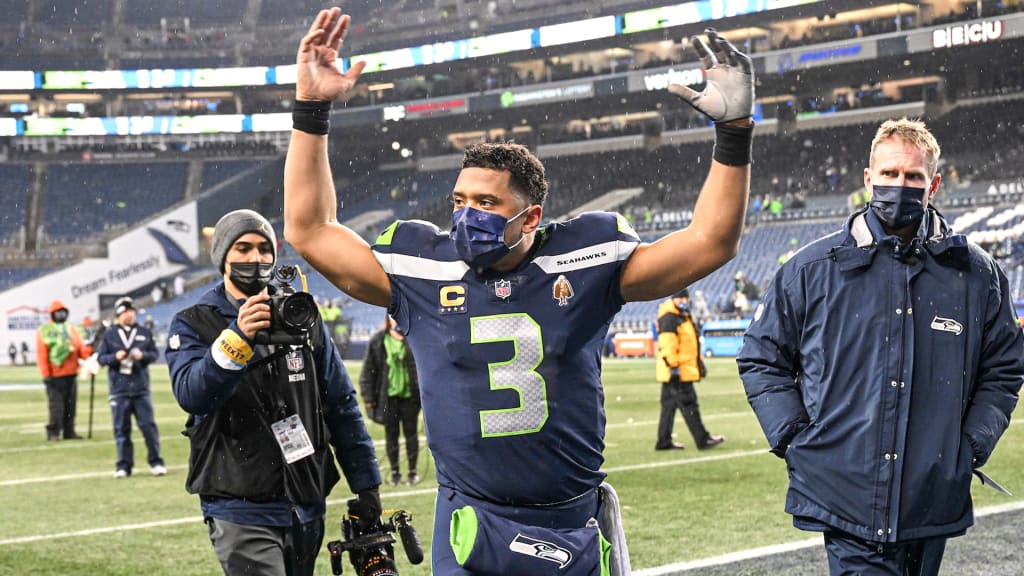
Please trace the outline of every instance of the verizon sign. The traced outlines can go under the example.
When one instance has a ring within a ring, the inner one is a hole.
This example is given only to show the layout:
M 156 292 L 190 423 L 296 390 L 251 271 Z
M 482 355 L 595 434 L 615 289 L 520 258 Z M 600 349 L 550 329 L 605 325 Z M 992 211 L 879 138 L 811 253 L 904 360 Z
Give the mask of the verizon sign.
M 704 71 L 699 68 L 695 68 L 683 70 L 678 70 L 671 68 L 665 72 L 647 75 L 643 77 L 644 87 L 645 90 L 662 90 L 667 89 L 670 84 L 678 84 L 686 86 L 692 86 L 700 84 L 704 82 Z
M 932 48 L 947 48 L 992 42 L 998 40 L 1003 37 L 1005 29 L 1004 22 L 1000 20 L 984 20 L 984 21 L 932 30 Z

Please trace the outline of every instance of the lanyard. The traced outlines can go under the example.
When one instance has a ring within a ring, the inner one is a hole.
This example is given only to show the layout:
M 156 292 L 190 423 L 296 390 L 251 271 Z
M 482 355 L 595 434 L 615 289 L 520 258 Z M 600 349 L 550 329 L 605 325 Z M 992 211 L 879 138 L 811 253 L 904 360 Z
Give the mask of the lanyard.
M 130 350 L 136 335 L 137 329 L 133 326 L 130 332 L 126 332 L 124 326 L 119 326 L 118 330 L 118 334 L 126 350 Z

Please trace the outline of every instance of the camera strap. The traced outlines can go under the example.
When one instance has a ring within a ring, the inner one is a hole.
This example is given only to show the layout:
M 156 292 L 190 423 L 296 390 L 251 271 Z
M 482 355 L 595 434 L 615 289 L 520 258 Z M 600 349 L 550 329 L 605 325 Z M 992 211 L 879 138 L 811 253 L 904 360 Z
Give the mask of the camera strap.
M 224 317 L 218 309 L 210 305 L 199 304 L 182 311 L 181 315 L 185 318 L 188 324 L 196 333 L 201 341 L 208 346 L 212 345 L 220 335 L 222 331 L 230 325 L 228 318 Z M 283 403 L 276 394 L 272 395 L 261 387 L 251 387 L 251 398 L 261 412 L 272 419 L 280 419 L 287 415 L 282 413 Z M 287 353 L 286 347 L 271 354 L 266 346 L 257 344 L 254 348 L 259 359 L 246 364 L 246 372 L 252 373 L 264 366 L 269 370 L 273 370 L 274 362 L 279 358 Z M 277 410 L 273 412 L 268 410 L 268 404 L 277 406 Z

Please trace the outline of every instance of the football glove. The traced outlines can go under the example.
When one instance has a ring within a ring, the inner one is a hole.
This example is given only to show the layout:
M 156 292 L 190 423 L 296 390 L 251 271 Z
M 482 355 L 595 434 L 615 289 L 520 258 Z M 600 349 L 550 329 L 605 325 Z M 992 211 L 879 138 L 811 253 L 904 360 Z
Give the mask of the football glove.
M 698 36 L 691 37 L 691 41 L 706 69 L 706 85 L 703 91 L 697 92 L 687 86 L 673 83 L 667 89 L 718 124 L 753 116 L 754 94 L 754 78 L 751 59 L 713 29 L 707 28 L 706 32 L 711 48 Z

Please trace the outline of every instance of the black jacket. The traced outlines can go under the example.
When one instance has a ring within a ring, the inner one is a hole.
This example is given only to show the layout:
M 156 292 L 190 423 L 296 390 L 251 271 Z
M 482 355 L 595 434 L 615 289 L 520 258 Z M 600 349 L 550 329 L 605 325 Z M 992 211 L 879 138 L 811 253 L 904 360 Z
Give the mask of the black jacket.
M 359 412 L 351 382 L 318 317 L 312 350 L 269 358 L 260 347 L 244 371 L 229 371 L 216 364 L 211 354 L 209 328 L 216 320 L 214 335 L 225 326 L 234 329 L 237 312 L 221 284 L 204 296 L 198 305 L 177 315 L 172 323 L 167 355 L 174 393 L 180 405 L 191 414 L 188 434 L 192 441 L 188 490 L 207 496 L 263 501 L 285 499 L 293 503 L 322 502 L 338 478 L 327 443 L 332 444 L 352 492 L 357 493 L 380 484 L 378 465 L 372 443 Z M 289 414 L 299 414 L 318 453 L 292 464 L 285 464 L 269 424 Z M 237 468 L 233 474 L 218 475 L 218 470 L 205 466 L 210 463 Z M 231 461 L 218 462 L 216 453 L 229 455 Z M 275 371 L 279 377 L 275 379 L 268 377 Z
M 387 355 L 384 344 L 384 338 L 387 331 L 381 330 L 372 336 L 369 342 L 360 377 L 360 389 L 364 402 L 373 402 L 375 407 L 367 410 L 367 417 L 375 422 L 383 424 L 391 410 L 388 392 L 388 376 Z M 405 366 L 410 376 L 410 385 L 411 399 L 418 404 L 420 402 L 418 378 L 415 363 L 411 348 L 406 344 Z

